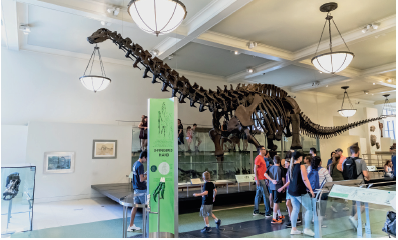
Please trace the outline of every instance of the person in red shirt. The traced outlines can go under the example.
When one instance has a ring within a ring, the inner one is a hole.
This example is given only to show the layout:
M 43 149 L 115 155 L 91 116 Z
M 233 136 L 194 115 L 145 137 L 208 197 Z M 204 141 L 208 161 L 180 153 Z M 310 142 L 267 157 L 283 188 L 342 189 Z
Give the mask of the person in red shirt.
M 271 217 L 272 213 L 270 209 L 269 194 L 266 184 L 265 179 L 266 181 L 265 173 L 267 170 L 266 164 L 264 159 L 265 155 L 266 157 L 267 151 L 264 146 L 260 146 L 258 149 L 259 153 L 255 160 L 254 172 L 255 176 L 256 184 L 256 193 L 254 210 L 253 215 L 255 216 L 260 215 L 264 215 L 267 217 Z M 264 198 L 265 212 L 266 213 L 263 213 L 259 212 L 259 206 L 262 197 Z

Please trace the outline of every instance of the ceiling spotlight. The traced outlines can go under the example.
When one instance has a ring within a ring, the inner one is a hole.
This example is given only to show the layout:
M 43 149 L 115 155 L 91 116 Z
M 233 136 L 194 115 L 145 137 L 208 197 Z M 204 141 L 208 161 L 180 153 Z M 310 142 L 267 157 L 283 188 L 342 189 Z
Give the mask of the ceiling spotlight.
M 325 86 L 328 87 L 328 85 Z
M 371 95 L 373 96 L 375 94 L 372 93 Z
M 108 13 L 112 13 L 115 17 L 116 16 L 120 13 L 120 8 L 112 7 L 114 8 L 108 8 L 107 11 Z
M 30 26 L 27 24 L 21 24 L 19 28 L 19 30 L 20 30 L 26 35 L 30 33 L 31 31 Z
M 247 45 L 249 49 L 253 49 L 253 48 L 257 47 L 258 43 L 253 41 L 250 41 L 250 43 L 249 41 Z
M 369 30 L 367 29 L 369 28 L 365 27 L 362 29 L 362 33 L 365 33 Z
M 159 56 L 159 51 L 155 49 L 156 50 L 152 50 L 151 53 L 152 55 L 156 57 L 157 56 Z
M 372 84 L 375 85 L 375 83 Z
M 391 84 L 392 80 L 390 77 L 388 80 L 387 78 L 387 82 L 390 82 Z
M 366 90 L 365 89 L 364 93 L 367 94 L 370 92 Z
M 173 54 L 168 56 L 168 60 L 169 60 L 173 59 L 174 55 Z
M 324 72 L 320 71 L 318 72 L 322 74 Z
M 111 23 L 110 22 L 102 21 L 101 20 L 101 25 L 106 26 L 104 25 L 108 26 L 111 26 Z
M 247 71 L 249 73 L 253 73 L 254 71 L 254 69 L 252 68 L 247 68 L 246 72 Z
M 234 53 L 235 55 L 239 55 L 239 51 L 235 50 Z
M 375 23 L 371 24 L 373 29 L 375 30 L 379 28 L 378 27 L 381 25 L 378 23 Z

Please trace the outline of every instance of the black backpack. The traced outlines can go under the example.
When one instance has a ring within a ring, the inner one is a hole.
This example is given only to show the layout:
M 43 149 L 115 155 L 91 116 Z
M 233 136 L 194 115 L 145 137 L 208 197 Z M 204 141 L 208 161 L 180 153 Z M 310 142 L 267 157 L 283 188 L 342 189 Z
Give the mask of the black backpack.
M 359 175 L 357 173 L 357 169 L 355 161 L 358 158 L 354 158 L 348 157 L 344 162 L 342 168 L 343 166 L 343 171 L 342 173 L 344 180 L 348 180 L 357 179 Z

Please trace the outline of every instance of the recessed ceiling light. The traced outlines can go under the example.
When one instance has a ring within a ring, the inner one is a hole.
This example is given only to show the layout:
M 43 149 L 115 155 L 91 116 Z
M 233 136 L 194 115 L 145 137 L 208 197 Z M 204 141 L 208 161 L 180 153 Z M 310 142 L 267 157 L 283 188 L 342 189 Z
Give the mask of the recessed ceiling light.
M 247 68 L 247 72 L 249 73 L 253 73 L 254 71 L 254 69 L 252 68 Z
M 388 81 L 386 82 L 392 82 L 392 79 L 390 78 L 386 80 Z
M 109 26 L 112 24 L 110 22 L 102 21 L 101 20 L 101 25 L 106 26 L 104 25 Z
M 374 95 L 373 92 L 372 95 Z
M 320 71 L 318 72 L 322 74 L 324 72 Z
M 372 84 L 375 85 L 375 83 Z
M 328 87 L 328 85 L 325 86 Z
M 370 92 L 366 90 L 365 89 L 364 93 L 367 94 Z
M 236 55 L 239 55 L 239 52 L 238 51 L 234 51 L 235 56 Z

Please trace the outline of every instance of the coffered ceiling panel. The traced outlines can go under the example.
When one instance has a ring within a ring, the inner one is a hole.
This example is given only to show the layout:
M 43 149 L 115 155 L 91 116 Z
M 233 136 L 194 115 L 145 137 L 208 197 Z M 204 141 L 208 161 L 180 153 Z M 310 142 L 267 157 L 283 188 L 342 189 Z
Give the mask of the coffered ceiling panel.
M 222 49 L 191 42 L 176 52 L 172 60 L 165 60 L 170 67 L 191 71 L 221 76 L 225 77 L 245 70 L 249 67 L 254 67 L 266 63 L 273 62 L 269 60 L 244 54 L 236 55 L 230 51 Z
M 291 51 L 296 51 L 318 42 L 325 20 L 326 14 L 319 11 L 319 7 L 328 1 L 320 0 L 298 0 L 294 1 L 288 0 L 254 0 L 233 14 L 222 21 L 210 30 L 244 39 L 260 42 L 271 46 L 280 48 Z M 337 0 L 338 8 L 332 14 L 337 25 L 341 33 L 343 33 L 395 14 L 396 4 L 395 0 L 385 0 L 381 1 L 369 0 Z M 338 35 L 336 29 L 332 26 L 332 36 Z M 323 39 L 326 39 L 327 35 L 326 33 Z
M 391 63 L 396 61 L 396 31 L 393 31 L 376 37 L 368 38 L 367 40 L 356 43 L 349 46 L 350 51 L 356 55 L 350 65 L 350 67 L 356 68 L 361 70 L 378 66 L 385 64 Z M 346 50 L 345 46 L 341 46 L 335 49 L 338 50 Z
M 87 42 L 87 37 L 91 35 L 96 30 L 103 27 L 100 21 L 68 13 L 58 11 L 36 6 L 29 5 L 28 13 L 31 32 L 28 36 L 27 44 L 32 45 L 79 53 L 91 54 L 93 50 L 93 46 Z M 138 43 L 146 49 L 150 50 L 166 38 L 174 36 L 173 34 L 158 37 L 145 33 L 137 27 L 128 27 L 116 24 L 109 26 L 104 26 L 109 29 L 121 33 L 123 37 L 130 37 L 134 43 Z M 119 50 L 111 41 L 107 41 L 98 44 L 103 57 L 108 57 L 118 59 L 125 59 L 123 51 Z
M 251 78 L 250 81 L 259 83 L 268 84 L 273 84 L 282 87 L 289 86 L 293 86 L 301 84 L 308 83 L 318 80 L 332 77 L 328 74 L 322 74 L 317 71 L 313 70 L 292 65 L 286 67 L 276 70 L 254 78 Z

